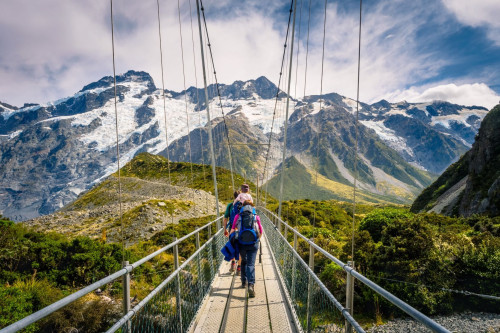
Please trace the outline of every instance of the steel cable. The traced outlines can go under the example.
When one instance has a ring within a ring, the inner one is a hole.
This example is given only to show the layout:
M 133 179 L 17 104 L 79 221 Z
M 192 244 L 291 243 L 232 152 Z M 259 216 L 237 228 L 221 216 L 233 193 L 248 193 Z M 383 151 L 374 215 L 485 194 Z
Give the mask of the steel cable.
M 192 157 L 191 145 L 190 132 L 189 120 L 188 105 L 187 93 L 186 84 L 185 65 L 184 58 L 183 44 L 182 29 L 181 17 L 180 6 L 180 0 L 177 1 L 179 27 L 180 43 L 181 53 L 182 65 L 183 81 L 184 95 L 185 103 L 186 123 L 187 129 L 188 147 L 189 157 L 191 176 L 191 184 L 194 184 L 193 172 Z
M 119 198 L 119 215 L 121 230 L 122 254 L 122 261 L 125 261 L 124 226 L 123 220 L 122 205 L 122 194 L 121 173 L 120 162 L 119 139 L 118 114 L 117 107 L 117 94 L 116 73 L 115 58 L 114 35 L 114 31 L 113 8 L 113 0 L 110 0 L 110 10 L 111 24 L 112 46 L 112 59 L 113 65 L 114 99 L 115 122 L 116 138 L 116 144 L 117 166 L 118 170 Z

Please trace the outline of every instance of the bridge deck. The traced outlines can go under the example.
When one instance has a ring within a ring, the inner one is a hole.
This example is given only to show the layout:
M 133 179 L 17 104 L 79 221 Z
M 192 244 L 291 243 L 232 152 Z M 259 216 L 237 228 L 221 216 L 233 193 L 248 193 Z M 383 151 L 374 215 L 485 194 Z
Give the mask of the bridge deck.
M 264 235 L 261 243 L 262 249 L 262 262 L 259 264 L 259 254 L 257 255 L 256 268 L 255 298 L 248 298 L 247 288 L 241 288 L 240 277 L 236 274 L 229 274 L 229 263 L 223 262 L 217 276 L 214 281 L 210 295 L 206 298 L 190 332 L 256 332 L 260 333 L 275 332 L 297 332 L 283 291 L 268 247 L 267 240 Z

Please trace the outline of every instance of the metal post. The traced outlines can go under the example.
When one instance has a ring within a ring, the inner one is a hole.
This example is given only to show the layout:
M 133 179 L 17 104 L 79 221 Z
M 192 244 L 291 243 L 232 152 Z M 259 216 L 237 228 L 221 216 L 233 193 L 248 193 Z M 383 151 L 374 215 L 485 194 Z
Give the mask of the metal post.
M 201 263 L 201 254 L 199 254 L 197 258 L 198 274 L 198 280 L 199 284 L 200 296 L 204 295 L 203 294 L 203 275 Z M 197 251 L 200 247 L 200 235 L 198 231 L 196 234 L 196 249 Z
M 256 193 L 256 205 L 258 206 L 260 205 L 259 194 L 259 176 L 257 172 L 257 178 Z
M 283 270 L 282 270 L 284 277 L 287 274 L 285 269 L 287 262 L 287 255 L 286 249 L 288 248 L 286 244 L 287 243 L 288 225 L 286 224 L 284 224 L 284 235 L 283 254 Z
M 181 296 L 180 279 L 179 274 L 177 274 L 176 279 L 176 303 L 177 315 L 179 319 L 179 324 L 180 332 L 182 333 L 183 331 L 182 318 L 182 300 Z M 176 244 L 173 249 L 174 255 L 174 268 L 177 270 L 179 267 L 178 245 Z M 177 237 L 174 237 L 174 242 L 177 241 Z
M 281 174 L 280 179 L 280 185 L 279 202 L 278 215 L 281 219 L 282 206 L 283 188 L 285 165 L 287 136 L 288 121 L 289 107 L 290 93 L 292 72 L 293 62 L 293 55 L 295 26 L 296 16 L 296 10 L 297 0 L 294 1 L 293 18 L 293 22 L 291 40 L 290 65 L 289 68 L 288 82 L 287 97 L 285 117 L 284 124 L 284 134 L 282 164 Z
M 351 315 L 352 317 L 353 313 L 353 309 L 354 287 L 354 277 L 349 273 L 347 273 L 346 280 L 346 306 L 345 306 L 347 310 Z M 352 333 L 352 326 L 346 319 L 345 324 L 345 332 L 348 333 Z M 348 261 L 347 264 L 350 267 L 354 268 L 354 262 L 352 261 Z
M 202 65 L 204 82 L 205 99 L 207 116 L 207 120 L 209 141 L 211 154 L 212 164 L 212 168 L 214 187 L 214 192 L 216 200 L 216 213 L 218 218 L 220 216 L 219 207 L 219 202 L 217 184 L 215 162 L 215 157 L 213 140 L 212 135 L 212 126 L 210 117 L 209 106 L 209 100 L 207 86 L 207 78 L 206 73 L 204 52 L 202 32 L 201 26 L 200 13 L 200 9 L 199 0 L 196 0 L 198 20 L 199 30 L 200 44 Z
M 312 312 L 311 305 L 312 307 L 313 285 L 313 279 L 311 275 L 309 275 L 308 283 L 308 287 L 307 308 L 307 332 L 311 332 L 312 328 L 312 321 L 311 316 Z M 314 248 L 311 244 L 310 246 L 309 257 L 309 266 L 314 273 Z
M 130 273 L 128 273 L 123 276 L 123 312 L 125 316 L 128 312 L 129 312 L 131 307 L 130 298 Z M 125 328 L 125 332 L 129 332 L 131 331 L 130 322 L 129 320 L 126 324 Z M 123 261 L 122 266 L 124 268 L 125 268 L 129 265 L 129 261 Z
M 292 301 L 293 303 L 295 299 L 296 279 L 296 259 L 295 255 L 293 255 L 292 262 L 292 292 L 291 290 L 292 297 Z M 298 243 L 297 245 L 298 239 L 297 240 L 297 235 L 294 231 L 294 239 L 293 244 L 294 252 L 297 253 L 297 249 Z

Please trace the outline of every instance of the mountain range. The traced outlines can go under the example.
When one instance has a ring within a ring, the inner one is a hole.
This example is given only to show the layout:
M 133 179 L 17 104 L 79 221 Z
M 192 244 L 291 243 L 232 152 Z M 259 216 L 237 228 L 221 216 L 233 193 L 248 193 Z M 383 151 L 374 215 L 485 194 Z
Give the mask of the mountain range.
M 42 105 L 28 103 L 19 108 L 0 102 L 0 213 L 19 221 L 51 213 L 64 206 L 117 170 L 116 140 L 118 134 L 120 157 L 120 165 L 124 165 L 140 152 L 147 152 L 167 156 L 170 160 L 209 164 L 208 131 L 204 90 L 192 87 L 183 92 L 165 91 L 166 101 L 164 106 L 162 90 L 156 87 L 150 75 L 144 72 L 130 71 L 117 77 L 117 93 L 118 133 L 115 132 L 115 116 L 113 78 L 109 76 L 87 85 L 73 96 Z M 475 106 L 462 106 L 444 102 L 414 103 L 381 101 L 373 104 L 360 103 L 358 138 L 358 159 L 354 152 L 356 134 L 354 116 L 356 101 L 334 93 L 292 99 L 289 120 L 286 167 L 295 169 L 302 183 L 285 183 L 296 190 L 285 190 L 289 199 L 304 197 L 315 186 L 320 188 L 318 199 L 350 199 L 349 188 L 353 181 L 355 162 L 361 193 L 368 202 L 389 202 L 408 203 L 439 174 L 471 147 L 481 122 L 489 110 Z M 266 182 L 270 193 L 276 195 L 278 171 L 281 160 L 280 150 L 283 144 L 284 104 L 286 95 L 264 76 L 255 80 L 241 81 L 219 86 L 222 104 L 218 100 L 214 84 L 208 87 L 217 165 L 229 168 L 229 160 L 226 137 L 230 139 L 235 171 L 245 178 Z M 266 163 L 269 141 L 271 146 L 268 162 L 271 172 L 256 174 Z

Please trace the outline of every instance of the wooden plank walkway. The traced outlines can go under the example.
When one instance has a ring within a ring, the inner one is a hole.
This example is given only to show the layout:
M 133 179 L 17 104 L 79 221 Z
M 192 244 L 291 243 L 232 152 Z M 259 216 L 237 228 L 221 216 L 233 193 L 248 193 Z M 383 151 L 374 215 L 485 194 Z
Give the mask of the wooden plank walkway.
M 261 242 L 262 250 L 262 262 L 259 264 L 259 252 L 256 261 L 256 269 L 255 298 L 248 298 L 247 288 L 241 288 L 241 281 L 239 275 L 229 273 L 230 264 L 226 262 L 222 264 L 217 276 L 214 281 L 210 295 L 206 298 L 191 328 L 190 332 L 200 333 L 205 332 L 239 332 L 260 333 L 283 332 L 297 332 L 296 328 L 276 271 L 269 249 L 267 240 L 264 235 Z

